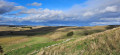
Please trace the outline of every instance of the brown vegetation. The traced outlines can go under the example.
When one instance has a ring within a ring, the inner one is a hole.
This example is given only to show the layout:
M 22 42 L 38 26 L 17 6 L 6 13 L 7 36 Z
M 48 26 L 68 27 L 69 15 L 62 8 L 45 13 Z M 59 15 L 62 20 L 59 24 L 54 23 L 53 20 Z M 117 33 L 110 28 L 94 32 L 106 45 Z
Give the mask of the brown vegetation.
M 120 53 L 120 27 L 116 28 L 115 28 L 111 30 L 107 30 L 107 31 L 94 34 L 90 35 L 80 38 L 78 38 L 74 41 L 69 42 L 64 44 L 59 45 L 61 46 L 56 46 L 48 48 L 49 49 L 43 49 L 40 53 L 39 51 L 38 55 L 119 55 Z

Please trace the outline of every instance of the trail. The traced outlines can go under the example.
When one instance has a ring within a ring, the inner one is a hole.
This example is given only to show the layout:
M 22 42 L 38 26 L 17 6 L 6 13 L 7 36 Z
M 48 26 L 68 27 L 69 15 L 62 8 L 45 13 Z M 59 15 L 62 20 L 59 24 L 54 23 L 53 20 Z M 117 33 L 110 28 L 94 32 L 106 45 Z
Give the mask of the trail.
M 71 38 L 69 39 L 68 39 L 60 43 L 58 43 L 45 47 L 44 48 L 44 49 L 49 48 L 55 46 L 60 45 L 69 41 L 75 38 Z M 36 50 L 32 52 L 27 54 L 28 55 L 32 55 L 36 53 L 40 52 L 40 50 Z

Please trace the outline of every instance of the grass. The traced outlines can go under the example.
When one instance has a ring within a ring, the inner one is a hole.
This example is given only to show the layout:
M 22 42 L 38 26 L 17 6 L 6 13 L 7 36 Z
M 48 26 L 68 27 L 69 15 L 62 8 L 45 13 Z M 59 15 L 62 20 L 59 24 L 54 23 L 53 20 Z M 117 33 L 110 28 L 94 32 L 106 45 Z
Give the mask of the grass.
M 8 37 L 1 37 L 0 40 L 0 44 L 8 44 L 8 42 L 11 42 L 16 41 L 22 39 L 26 38 L 24 37 L 26 36 L 16 36 L 18 37 L 14 36 L 16 37 L 10 36 L 6 36 Z
M 77 37 L 90 35 L 96 33 L 102 32 L 106 30 L 77 30 L 79 31 L 74 31 L 74 36 Z
M 27 54 L 32 52 L 36 50 L 39 50 L 40 49 L 51 45 L 54 44 L 61 42 L 62 41 L 51 41 L 53 42 L 41 43 L 32 45 L 24 47 L 25 48 L 21 48 L 7 53 L 5 54 L 10 55 L 27 55 Z
M 30 46 L 28 45 L 33 45 L 39 43 L 45 43 L 51 41 L 49 38 L 43 37 L 31 37 L 27 38 L 29 40 L 27 41 L 14 44 L 16 43 L 14 43 L 9 45 L 5 45 L 3 46 L 5 51 L 9 51 L 7 50 L 11 51 L 9 50 L 20 48 L 26 46 L 24 45 Z
M 26 30 L 30 30 L 30 28 L 27 29 L 27 28 L 15 27 L 8 27 L 0 26 L 0 31 L 15 31 Z
M 68 43 L 63 44 L 59 46 L 52 47 L 49 49 L 44 49 L 43 52 L 44 50 L 44 54 L 40 52 L 40 53 L 37 54 L 40 55 L 49 55 L 47 54 L 56 55 L 119 55 L 120 53 L 120 27 L 115 29 L 114 29 L 103 32 L 98 33 L 90 35 L 84 37 L 78 38 L 74 41 L 72 41 Z
M 21 49 L 27 49 L 23 47 L 28 46 L 33 46 L 33 45 L 39 46 L 39 43 L 40 44 L 44 43 L 43 44 L 48 42 L 53 40 L 49 39 L 51 38 L 45 37 L 34 36 L 28 37 L 24 36 L 20 37 L 22 36 L 18 36 L 14 37 L 4 37 L 0 38 L 1 40 L 0 41 L 3 41 L 0 43 L 4 43 L 0 45 L 3 47 L 4 53 L 6 53 L 10 52 L 14 49 L 16 50 L 14 51 Z M 10 42 L 7 42 L 8 40 Z M 6 39 L 7 41 L 5 41 Z M 45 44 L 45 45 L 46 45 L 47 44 Z M 41 46 L 42 45 L 40 45 L 40 46 Z M 36 48 L 36 47 L 35 46 L 35 48 Z M 34 50 L 34 49 L 33 48 L 33 50 Z M 29 51 L 30 51 L 30 50 L 29 49 Z M 13 52 L 12 51 L 12 53 L 13 53 Z M 37 44 L 38 44 L 38 45 L 37 45 Z
M 119 40 L 118 42 L 119 38 L 118 37 L 112 38 L 115 36 L 119 36 L 119 29 L 117 30 L 113 30 L 107 31 L 104 30 L 108 30 L 107 29 L 108 26 L 96 26 L 94 27 L 60 27 L 62 28 L 54 27 L 45 27 L 43 28 L 33 27 L 34 30 L 29 30 L 25 33 L 22 33 L 24 32 L 24 28 L 23 28 L 23 32 L 18 33 L 19 34 L 24 34 L 26 35 L 21 36 L 17 35 L 13 37 L 9 36 L 4 36 L 1 38 L 0 39 L 0 43 L 2 46 L 4 50 L 4 53 L 8 55 L 26 55 L 35 51 L 35 50 L 39 50 L 43 49 L 42 51 L 39 52 L 38 55 L 42 55 L 41 53 L 43 51 L 44 54 L 43 55 L 88 55 L 91 54 L 89 55 L 103 54 L 101 55 L 110 54 L 108 53 L 115 55 L 118 51 L 119 53 L 119 49 L 116 50 L 116 48 L 119 48 Z M 72 38 L 74 37 L 75 39 L 63 44 L 58 45 L 53 47 L 47 48 L 49 49 L 44 49 L 45 48 L 44 47 L 52 45 L 58 43 L 62 42 L 61 38 L 62 39 L 65 39 Z M 11 30 L 18 31 L 22 28 L 18 27 L 18 28 L 13 27 L 9 27 L 11 28 L 7 30 L 9 31 Z M 26 33 L 29 32 L 29 34 L 32 34 L 28 36 L 27 37 Z M 8 31 L 6 30 L 1 30 L 4 31 Z M 36 34 L 32 36 L 31 35 L 33 34 Z M 97 33 L 100 32 L 101 32 L 103 33 Z M 33 55 L 37 54 L 38 53 L 36 53 Z M 10 28 L 8 27 L 7 27 L 5 28 Z M 13 34 L 15 34 L 14 31 Z M 105 31 L 105 32 L 102 32 L 103 31 Z M 105 45 L 105 50 L 104 48 Z M 114 51 L 112 50 L 115 49 Z M 42 34 L 44 35 L 41 35 Z M 13 49 L 15 50 L 12 50 Z M 102 52 L 103 51 L 105 52 Z

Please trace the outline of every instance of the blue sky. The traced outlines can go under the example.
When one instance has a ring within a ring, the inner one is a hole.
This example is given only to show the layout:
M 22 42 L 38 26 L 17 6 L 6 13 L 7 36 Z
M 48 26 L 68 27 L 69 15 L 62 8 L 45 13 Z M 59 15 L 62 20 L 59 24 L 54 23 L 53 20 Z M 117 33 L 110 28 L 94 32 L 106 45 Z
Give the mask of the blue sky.
M 83 3 L 87 0 L 28 0 L 30 1 L 26 0 L 8 0 L 6 1 L 14 2 L 20 5 L 24 6 L 28 8 L 46 8 L 53 9 L 62 10 L 71 8 L 73 5 Z M 25 5 L 31 3 L 32 5 L 33 2 L 42 3 L 42 6 L 38 7 L 34 7 L 33 5 L 32 7 L 30 6 Z
M 105 1 L 97 0 L 0 0 L 0 25 L 34 25 L 51 26 L 87 26 L 104 25 L 119 25 L 120 23 L 120 5 L 120 0 L 103 0 Z

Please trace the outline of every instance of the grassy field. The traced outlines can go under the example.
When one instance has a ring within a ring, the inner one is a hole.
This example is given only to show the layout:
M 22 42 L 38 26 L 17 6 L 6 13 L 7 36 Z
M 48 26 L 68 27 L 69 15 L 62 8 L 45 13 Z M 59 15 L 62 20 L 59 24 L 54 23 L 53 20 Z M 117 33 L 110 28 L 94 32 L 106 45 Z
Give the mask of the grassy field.
M 5 27 L 0 27 L 0 46 L 2 46 L 4 53 L 2 54 L 11 55 L 37 55 L 35 54 L 42 55 L 50 55 L 48 54 L 55 55 L 77 55 L 82 54 L 87 55 L 89 54 L 94 55 L 102 53 L 99 49 L 101 48 L 102 50 L 102 46 L 109 47 L 110 43 L 105 45 L 99 44 L 97 43 L 101 43 L 100 40 L 106 43 L 108 37 L 107 36 L 112 36 L 116 35 L 118 36 L 120 35 L 114 33 L 119 33 L 119 28 L 117 32 L 114 32 L 113 29 L 111 33 L 111 29 L 107 34 L 107 31 L 105 31 L 113 28 L 117 26 L 102 26 L 86 27 L 66 27 L 68 26 L 61 27 L 63 26 L 57 27 L 53 26 L 49 27 L 40 26 L 36 26 L 36 27 Z M 105 55 L 107 53 L 111 54 L 110 53 L 110 52 L 104 52 L 103 55 Z M 107 43 L 110 41 L 114 42 L 114 40 L 109 40 Z M 115 54 L 116 52 L 116 51 L 120 52 L 119 51 L 119 49 L 114 52 Z M 102 32 L 104 34 L 98 34 L 100 33 Z M 96 47 L 96 45 L 99 45 L 99 47 Z M 109 51 L 112 51 L 110 48 Z M 104 35 L 106 36 L 104 37 L 103 35 Z M 116 47 L 117 48 L 120 46 Z M 108 49 L 106 50 L 108 51 Z M 106 32 L 103 32 L 104 31 Z M 99 36 L 101 37 L 98 37 Z M 46 48 L 47 47 L 49 48 Z

